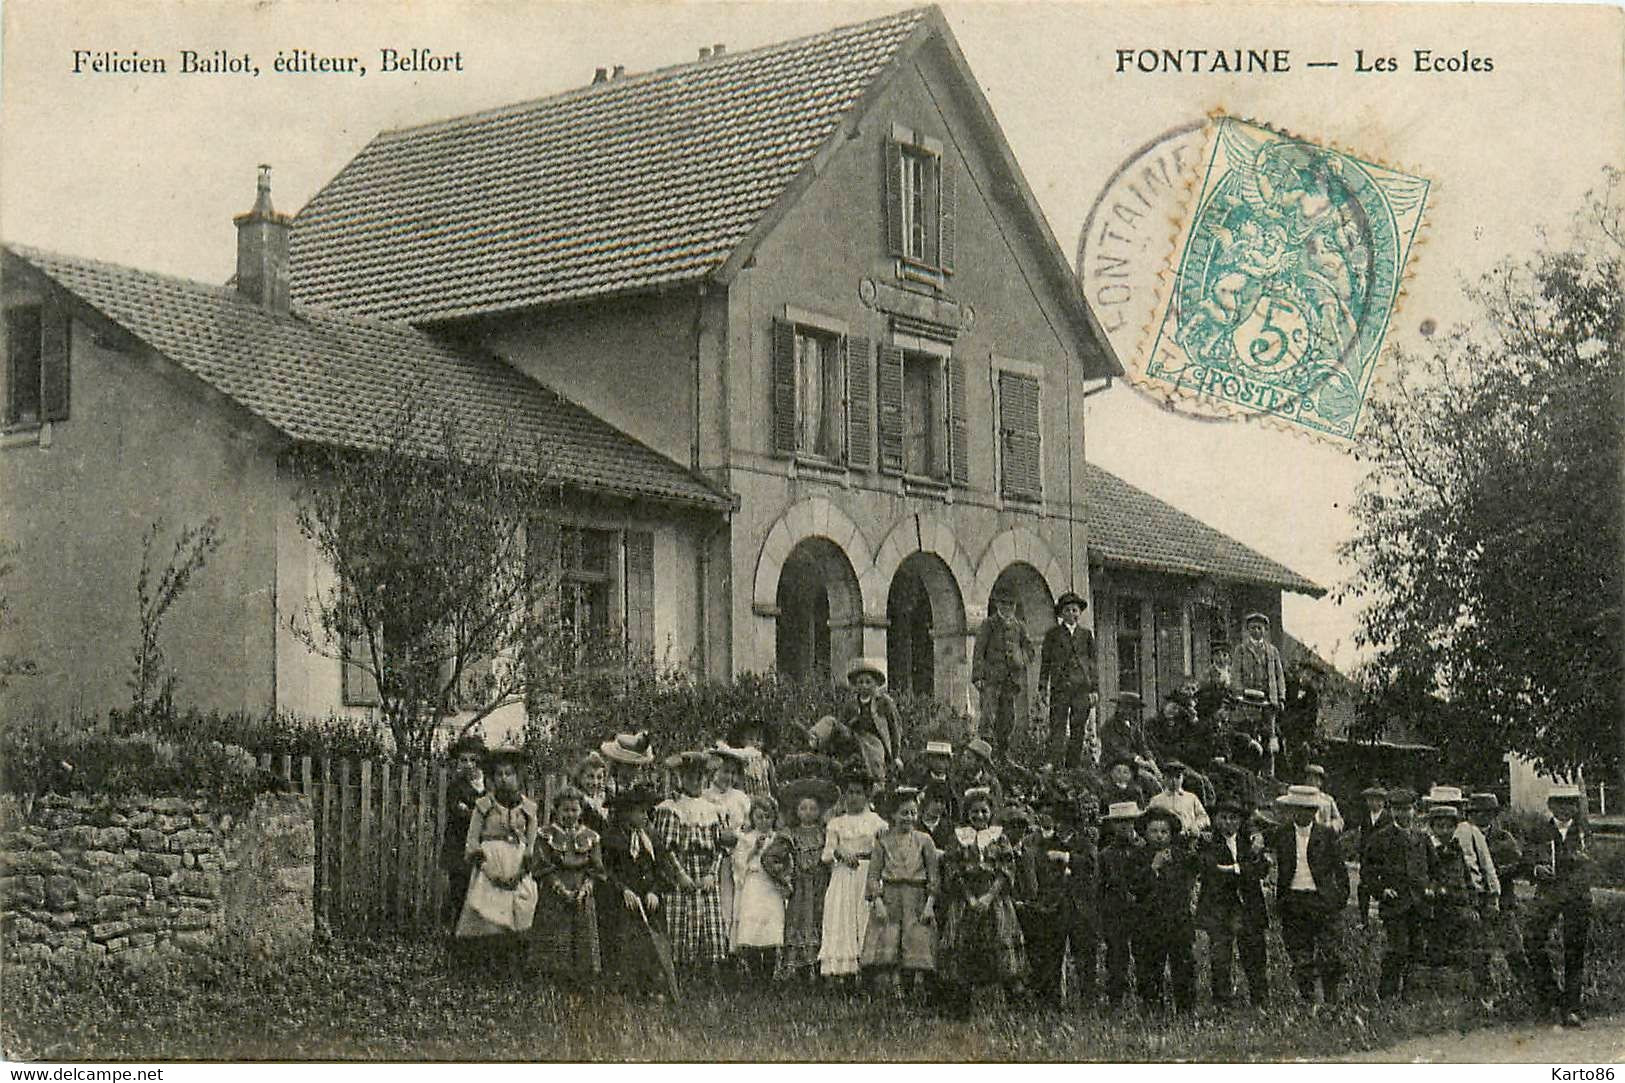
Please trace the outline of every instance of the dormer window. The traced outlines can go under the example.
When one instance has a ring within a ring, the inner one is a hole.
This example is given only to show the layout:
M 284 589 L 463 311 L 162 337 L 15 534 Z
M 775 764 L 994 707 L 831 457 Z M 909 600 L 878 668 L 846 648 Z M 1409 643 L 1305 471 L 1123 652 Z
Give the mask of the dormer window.
M 942 142 L 896 125 L 886 143 L 885 190 L 889 251 L 898 258 L 898 275 L 939 284 L 953 269 L 956 237 L 955 224 L 956 182 Z

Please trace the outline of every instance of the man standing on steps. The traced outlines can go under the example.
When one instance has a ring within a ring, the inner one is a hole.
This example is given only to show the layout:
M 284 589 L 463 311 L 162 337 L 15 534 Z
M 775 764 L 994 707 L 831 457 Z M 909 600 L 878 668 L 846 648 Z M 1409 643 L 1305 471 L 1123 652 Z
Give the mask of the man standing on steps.
M 1039 683 L 1049 694 L 1050 758 L 1055 767 L 1080 766 L 1089 736 L 1091 710 L 1097 703 L 1096 653 L 1093 632 L 1081 623 L 1081 614 L 1088 604 L 1079 594 L 1069 591 L 1061 595 L 1054 606 L 1059 622 L 1046 633 L 1042 644 Z
M 983 716 L 990 719 L 991 725 L 988 737 L 997 758 L 1007 758 L 1014 724 L 1017 699 L 1025 687 L 1029 669 L 1036 651 L 1026 628 L 1017 617 L 1014 600 L 1006 590 L 996 590 L 992 599 L 992 610 L 977 634 L 972 672 L 972 684 L 980 691 Z

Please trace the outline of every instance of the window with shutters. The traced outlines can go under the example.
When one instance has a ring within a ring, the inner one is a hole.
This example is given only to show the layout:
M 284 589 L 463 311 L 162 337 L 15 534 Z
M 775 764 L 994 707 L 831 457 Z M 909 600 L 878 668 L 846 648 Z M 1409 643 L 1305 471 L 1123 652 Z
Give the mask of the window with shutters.
M 881 471 L 941 485 L 966 485 L 969 477 L 965 382 L 962 361 L 953 355 L 949 346 L 894 332 L 893 341 L 878 350 L 878 427 Z
M 899 260 L 899 272 L 906 277 L 920 277 L 909 272 L 926 272 L 925 281 L 936 281 L 953 270 L 956 244 L 956 180 L 941 142 L 896 125 L 885 143 L 885 196 L 888 248 Z
M 997 399 L 998 451 L 1001 495 L 1007 499 L 1037 502 L 1042 500 L 1042 471 L 1040 381 L 1036 373 L 1002 368 L 997 371 L 996 387 Z
M 860 470 L 872 466 L 874 409 L 872 344 L 868 338 L 847 336 L 846 323 L 787 305 L 784 318 L 773 321 L 773 444 L 775 453 L 816 464 L 837 464 Z
M 652 661 L 655 653 L 654 533 L 541 521 L 532 522 L 528 560 L 535 573 L 555 576 L 559 624 L 566 658 L 573 654 L 575 665 L 598 666 L 617 659 L 623 650 L 628 659 Z
M 904 353 L 904 367 L 905 473 L 918 477 L 938 478 L 946 473 L 946 427 L 941 406 L 944 397 L 941 387 L 942 364 L 939 358 L 928 354 Z
M 66 315 L 59 307 L 51 304 L 22 304 L 5 308 L 3 353 L 5 361 L 4 423 L 8 428 L 32 426 L 47 421 L 62 421 L 68 418 L 68 323 Z

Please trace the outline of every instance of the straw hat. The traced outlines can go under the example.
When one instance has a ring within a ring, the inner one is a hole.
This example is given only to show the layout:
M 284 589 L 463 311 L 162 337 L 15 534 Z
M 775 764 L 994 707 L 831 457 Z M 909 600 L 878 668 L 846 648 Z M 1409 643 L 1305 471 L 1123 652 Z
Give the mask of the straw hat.
M 1568 799 L 1579 800 L 1583 796 L 1579 787 L 1574 785 L 1560 784 L 1552 787 L 1548 794 L 1548 800 L 1559 799 Z
M 878 684 L 883 685 L 887 682 L 886 664 L 884 659 L 873 657 L 860 657 L 853 660 L 847 668 L 846 679 L 849 684 L 860 674 L 868 673 L 875 678 Z
M 1316 809 L 1320 808 L 1319 793 L 1317 788 L 1311 786 L 1297 785 L 1291 785 L 1286 793 L 1276 798 L 1274 803 L 1283 807 L 1302 807 Z
M 940 755 L 952 757 L 953 753 L 953 745 L 945 740 L 929 740 L 924 747 L 924 753 L 928 755 Z
M 1429 791 L 1424 800 L 1426 804 L 1431 805 L 1439 804 L 1444 805 L 1460 806 L 1465 799 L 1462 791 L 1459 787 L 1434 785 Z
M 650 746 L 649 734 L 645 731 L 637 733 L 622 733 L 600 744 L 599 753 L 606 762 L 618 765 L 640 767 L 652 764 L 654 759 Z
M 1133 801 L 1110 803 L 1105 820 L 1110 821 L 1138 821 L 1143 814 L 1137 802 Z
M 965 753 L 975 755 L 991 765 L 993 758 L 993 750 L 990 744 L 984 740 L 977 738 L 969 742 L 965 747 Z

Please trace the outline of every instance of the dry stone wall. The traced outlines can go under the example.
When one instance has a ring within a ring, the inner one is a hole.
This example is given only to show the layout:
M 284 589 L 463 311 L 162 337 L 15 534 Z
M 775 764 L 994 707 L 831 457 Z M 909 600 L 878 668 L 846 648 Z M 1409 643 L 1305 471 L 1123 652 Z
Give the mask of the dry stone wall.
M 9 961 L 42 962 L 63 954 L 105 958 L 128 958 L 205 949 L 230 942 L 257 953 L 276 954 L 308 948 L 313 929 L 314 837 L 309 801 L 301 795 L 262 794 L 251 805 L 225 809 L 196 798 L 164 797 L 114 800 L 89 796 L 44 795 L 26 812 L 13 798 L 0 799 L 0 942 Z

